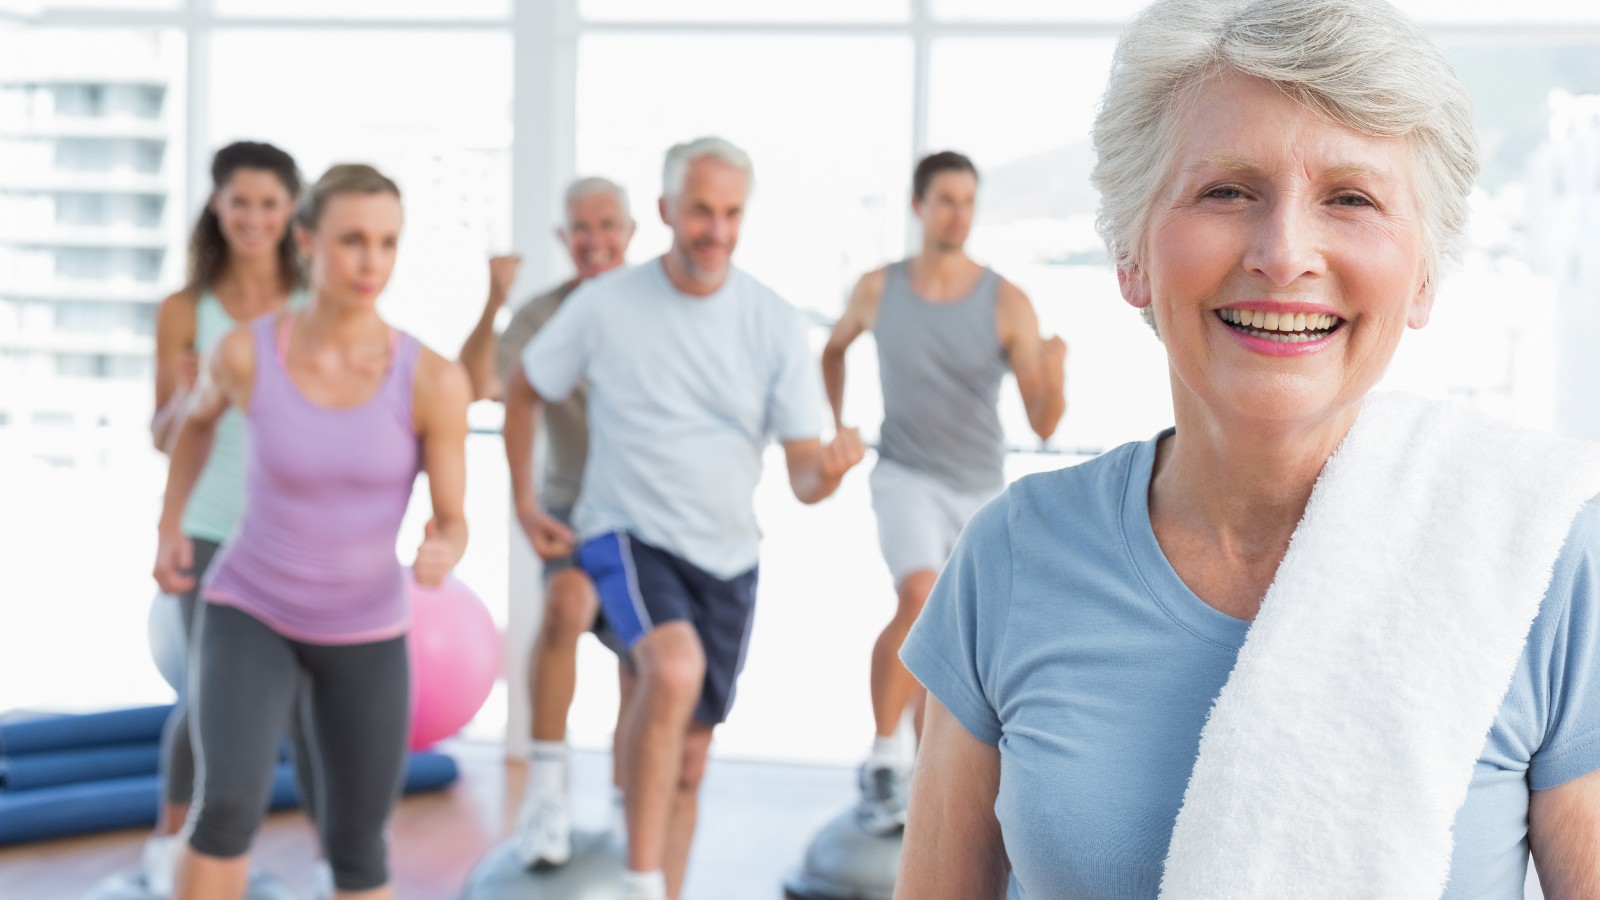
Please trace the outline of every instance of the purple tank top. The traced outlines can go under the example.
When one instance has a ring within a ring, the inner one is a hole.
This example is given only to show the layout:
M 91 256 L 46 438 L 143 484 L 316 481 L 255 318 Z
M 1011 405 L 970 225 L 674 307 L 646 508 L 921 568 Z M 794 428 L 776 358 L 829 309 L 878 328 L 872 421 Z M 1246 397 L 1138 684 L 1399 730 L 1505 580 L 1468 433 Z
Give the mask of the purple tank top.
M 374 396 L 354 407 L 334 409 L 315 404 L 292 382 L 284 362 L 288 319 L 268 315 L 254 323 L 255 375 L 246 423 L 245 504 L 240 526 L 211 570 L 204 593 L 208 601 L 241 609 L 290 639 L 321 644 L 351 644 L 390 639 L 406 632 L 409 614 L 404 573 L 396 554 L 397 534 L 419 470 L 420 450 L 412 413 L 412 389 L 419 342 L 395 330 L 389 369 Z

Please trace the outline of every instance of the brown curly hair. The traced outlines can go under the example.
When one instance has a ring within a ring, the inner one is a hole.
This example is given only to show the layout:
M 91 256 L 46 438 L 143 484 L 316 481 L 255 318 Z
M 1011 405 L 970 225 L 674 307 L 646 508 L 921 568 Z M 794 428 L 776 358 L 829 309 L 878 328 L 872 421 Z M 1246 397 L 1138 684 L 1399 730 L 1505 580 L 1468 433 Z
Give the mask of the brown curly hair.
M 213 197 L 227 185 L 236 172 L 245 169 L 265 171 L 277 177 L 290 195 L 291 205 L 299 199 L 302 185 L 300 174 L 293 157 L 270 143 L 240 141 L 230 144 L 217 151 L 212 162 Z M 228 267 L 229 249 L 217 216 L 208 201 L 198 219 L 190 236 L 188 260 L 188 288 L 196 293 L 210 288 Z M 306 282 L 304 267 L 290 227 L 286 229 L 277 249 L 278 268 L 285 291 L 293 291 L 304 287 Z

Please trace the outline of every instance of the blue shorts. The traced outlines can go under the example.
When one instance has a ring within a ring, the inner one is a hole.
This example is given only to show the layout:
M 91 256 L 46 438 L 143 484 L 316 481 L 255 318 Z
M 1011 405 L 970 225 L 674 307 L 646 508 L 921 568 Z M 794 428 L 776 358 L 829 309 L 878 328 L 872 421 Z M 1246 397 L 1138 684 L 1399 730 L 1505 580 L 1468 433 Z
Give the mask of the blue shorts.
M 737 678 L 743 667 L 749 643 L 757 581 L 756 568 L 724 581 L 674 554 L 645 543 L 624 532 L 611 532 L 585 542 L 578 548 L 578 562 L 594 581 L 604 616 L 629 652 L 652 628 L 670 621 L 687 621 L 696 629 L 706 661 L 704 686 L 694 717 L 708 726 L 725 721 L 733 703 Z
M 589 629 L 601 643 L 631 665 L 627 649 L 609 624 L 602 608 L 597 610 Z M 577 569 L 579 565 L 575 554 L 543 562 L 543 575 L 546 582 L 555 574 L 570 569 Z M 545 511 L 568 528 L 572 528 L 572 507 L 550 507 Z

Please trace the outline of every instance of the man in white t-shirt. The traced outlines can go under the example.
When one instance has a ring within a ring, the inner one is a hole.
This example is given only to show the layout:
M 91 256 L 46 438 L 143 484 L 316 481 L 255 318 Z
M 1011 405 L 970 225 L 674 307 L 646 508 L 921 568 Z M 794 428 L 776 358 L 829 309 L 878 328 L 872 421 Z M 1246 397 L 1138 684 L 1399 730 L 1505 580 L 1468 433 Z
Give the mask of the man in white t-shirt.
M 748 155 L 725 140 L 704 138 L 674 147 L 667 154 L 660 211 L 674 238 L 667 254 L 630 270 L 609 273 L 582 285 L 528 346 L 507 384 L 505 438 L 517 514 L 536 552 L 548 559 L 576 551 L 595 584 L 606 616 L 626 646 L 639 680 L 618 740 L 628 837 L 622 897 L 661 900 L 680 896 L 697 814 L 697 797 L 713 729 L 729 712 L 749 641 L 760 544 L 752 500 L 767 442 L 782 442 L 795 497 L 810 504 L 828 497 L 865 453 L 857 431 L 845 429 L 826 445 L 819 439 L 823 401 L 802 315 L 763 284 L 730 265 L 753 175 Z M 589 388 L 590 448 L 572 530 L 540 510 L 530 465 L 539 405 L 561 400 L 581 382 Z

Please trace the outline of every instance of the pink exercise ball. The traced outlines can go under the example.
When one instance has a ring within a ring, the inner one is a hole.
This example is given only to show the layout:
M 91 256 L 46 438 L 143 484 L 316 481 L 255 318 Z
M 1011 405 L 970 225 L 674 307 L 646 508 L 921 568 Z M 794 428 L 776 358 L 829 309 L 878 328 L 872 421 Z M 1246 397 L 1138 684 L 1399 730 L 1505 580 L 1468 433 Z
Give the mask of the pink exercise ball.
M 426 587 L 410 579 L 411 629 L 407 639 L 410 664 L 412 717 L 409 745 L 413 750 L 423 749 L 459 731 L 481 709 L 500 673 L 501 642 L 499 633 L 486 606 L 470 588 L 451 575 L 439 587 Z

